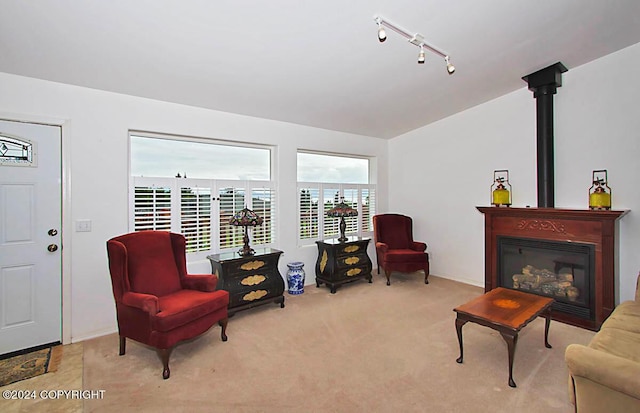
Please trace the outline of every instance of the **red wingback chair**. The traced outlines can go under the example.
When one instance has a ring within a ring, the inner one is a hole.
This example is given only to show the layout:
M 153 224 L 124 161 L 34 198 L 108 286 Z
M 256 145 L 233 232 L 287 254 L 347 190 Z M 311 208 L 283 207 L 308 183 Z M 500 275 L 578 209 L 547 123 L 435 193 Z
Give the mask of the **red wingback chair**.
M 399 214 L 381 214 L 373 216 L 373 222 L 375 243 L 378 266 L 378 275 L 381 267 L 383 268 L 387 279 L 387 285 L 390 285 L 390 276 L 392 271 L 407 273 L 423 270 L 425 275 L 425 284 L 428 284 L 429 268 L 429 264 L 428 253 L 425 252 L 427 247 L 426 243 L 414 241 L 412 231 L 412 218 Z
M 164 231 L 142 231 L 119 236 L 106 241 L 112 285 L 116 308 L 120 342 L 119 354 L 124 356 L 126 349 L 126 337 L 156 348 L 163 363 L 163 378 L 168 379 L 170 375 L 169 362 L 170 353 L 178 342 L 196 337 L 206 331 L 216 323 L 220 323 L 222 341 L 227 341 L 226 330 L 228 320 L 227 309 L 229 298 L 228 292 L 223 290 L 215 291 L 218 278 L 213 275 L 190 275 L 186 273 L 185 237 L 181 235 Z

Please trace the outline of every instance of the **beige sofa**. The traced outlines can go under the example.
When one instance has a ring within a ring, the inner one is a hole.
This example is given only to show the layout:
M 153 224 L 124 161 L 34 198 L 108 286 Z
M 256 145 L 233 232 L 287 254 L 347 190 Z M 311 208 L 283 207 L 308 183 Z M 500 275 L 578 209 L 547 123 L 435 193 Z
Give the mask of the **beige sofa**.
M 572 344 L 566 348 L 565 358 L 569 371 L 569 391 L 571 400 L 575 407 L 576 412 L 640 412 L 640 273 L 636 285 L 635 301 L 627 301 L 620 304 L 602 325 L 600 330 L 587 346 Z

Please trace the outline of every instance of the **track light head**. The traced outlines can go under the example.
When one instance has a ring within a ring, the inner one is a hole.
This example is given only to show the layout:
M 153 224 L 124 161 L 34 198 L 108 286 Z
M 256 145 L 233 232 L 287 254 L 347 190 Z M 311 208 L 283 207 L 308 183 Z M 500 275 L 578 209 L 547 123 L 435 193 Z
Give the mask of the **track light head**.
M 378 16 L 374 16 L 374 20 L 378 26 L 378 39 L 381 43 L 385 41 L 387 37 L 386 32 L 382 24 L 382 18 Z
M 387 37 L 386 34 L 386 32 L 383 26 L 379 23 L 378 24 L 378 38 L 381 43 L 385 41 Z
M 418 58 L 418 63 L 420 64 L 424 64 L 425 60 L 425 52 L 423 47 L 421 44 L 420 49 L 420 50 Z
M 447 71 L 449 75 L 451 75 L 455 72 L 455 68 L 453 64 L 451 64 L 449 60 L 449 56 L 447 56 L 445 57 L 446 67 Z

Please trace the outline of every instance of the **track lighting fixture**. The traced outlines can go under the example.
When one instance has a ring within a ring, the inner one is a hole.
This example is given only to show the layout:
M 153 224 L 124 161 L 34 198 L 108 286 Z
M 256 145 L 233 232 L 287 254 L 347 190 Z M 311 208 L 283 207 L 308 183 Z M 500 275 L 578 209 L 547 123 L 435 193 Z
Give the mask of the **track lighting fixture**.
M 445 59 L 447 71 L 449 75 L 452 75 L 455 71 L 455 67 L 449 61 L 449 56 L 445 56 Z
M 386 39 L 386 32 L 384 28 L 381 24 L 382 23 L 378 22 L 378 38 L 381 43 L 385 41 Z
M 380 42 L 384 42 L 386 39 L 385 27 L 397 33 L 406 38 L 408 42 L 420 48 L 418 59 L 418 64 L 424 64 L 425 60 L 425 49 L 426 49 L 444 58 L 446 64 L 447 74 L 452 75 L 455 71 L 455 67 L 451 64 L 449 55 L 440 49 L 434 46 L 429 44 L 424 41 L 424 36 L 419 33 L 412 34 L 408 31 L 380 16 L 374 16 L 374 20 L 378 27 L 378 38 Z

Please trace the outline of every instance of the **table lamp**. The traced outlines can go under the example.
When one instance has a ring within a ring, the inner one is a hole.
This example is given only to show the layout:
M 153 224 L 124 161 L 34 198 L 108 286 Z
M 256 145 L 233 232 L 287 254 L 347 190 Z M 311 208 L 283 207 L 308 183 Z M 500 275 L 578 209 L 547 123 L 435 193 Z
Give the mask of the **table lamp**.
M 340 217 L 340 222 L 339 226 L 340 230 L 340 236 L 337 241 L 343 242 L 347 241 L 347 237 L 345 235 L 346 225 L 345 221 L 345 217 L 350 217 L 358 215 L 358 211 L 345 203 L 342 197 L 340 202 L 332 208 L 326 212 L 326 216 L 335 218 Z
M 235 213 L 229 221 L 229 224 L 235 226 L 240 226 L 244 227 L 244 234 L 243 239 L 244 245 L 238 252 L 239 255 L 244 256 L 252 256 L 255 252 L 249 245 L 248 227 L 251 226 L 255 227 L 261 225 L 263 222 L 263 218 L 259 217 L 255 212 L 245 207 L 245 208 Z

